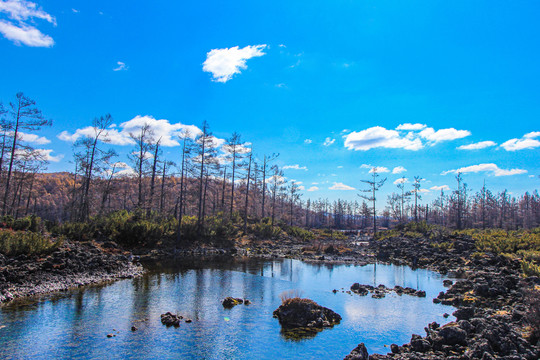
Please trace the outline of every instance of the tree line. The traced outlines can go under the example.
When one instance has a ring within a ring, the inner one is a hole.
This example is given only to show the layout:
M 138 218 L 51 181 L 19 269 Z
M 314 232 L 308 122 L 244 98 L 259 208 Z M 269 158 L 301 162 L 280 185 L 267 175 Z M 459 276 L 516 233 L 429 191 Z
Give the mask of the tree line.
M 43 127 L 52 125 L 52 121 L 45 118 L 34 101 L 19 92 L 7 106 L 0 105 L 1 152 L 0 157 L 0 195 L 2 216 L 21 217 L 31 214 L 53 221 L 86 222 L 92 217 L 106 215 L 119 210 L 133 211 L 147 217 L 172 217 L 178 220 L 177 235 L 181 238 L 183 220 L 189 218 L 196 222 L 197 233 L 204 234 L 209 219 L 233 219 L 242 226 L 244 234 L 248 231 L 248 224 L 264 221 L 273 227 L 277 224 L 310 228 L 369 229 L 375 232 L 381 227 L 390 227 L 412 221 L 421 221 L 456 228 L 503 228 L 510 229 L 540 227 L 540 197 L 537 191 L 515 196 L 505 190 L 495 194 L 485 186 L 473 193 L 465 182 L 462 174 L 457 174 L 454 190 L 442 190 L 435 200 L 429 203 L 422 203 L 422 177 L 416 176 L 410 187 L 404 178 L 398 181 L 394 192 L 387 196 L 386 205 L 378 209 L 380 190 L 387 185 L 375 168 L 371 169 L 370 178 L 361 180 L 365 187 L 354 199 L 330 201 L 326 199 L 303 199 L 298 182 L 287 181 L 282 170 L 276 165 L 277 153 L 255 155 L 254 146 L 235 132 L 223 142 L 212 134 L 209 124 L 205 121 L 195 134 L 186 129 L 178 135 L 179 148 L 172 161 L 163 154 L 163 139 L 158 136 L 149 124 L 144 124 L 128 135 L 134 144 L 127 163 L 118 160 L 118 154 L 111 148 L 108 130 L 113 123 L 113 117 L 108 114 L 94 119 L 88 133 L 73 143 L 74 168 L 71 172 L 46 174 L 47 154 L 28 145 L 25 131 L 34 132 Z

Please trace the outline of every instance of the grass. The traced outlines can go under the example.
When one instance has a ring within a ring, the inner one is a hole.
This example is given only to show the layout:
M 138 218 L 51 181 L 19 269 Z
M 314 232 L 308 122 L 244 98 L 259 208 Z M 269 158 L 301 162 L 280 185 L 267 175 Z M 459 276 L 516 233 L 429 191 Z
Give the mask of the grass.
M 288 304 L 292 302 L 296 302 L 302 300 L 308 300 L 306 299 L 301 299 L 302 293 L 303 292 L 297 289 L 293 289 L 295 290 L 288 290 L 283 292 L 279 295 L 283 305 Z
M 62 245 L 63 241 L 61 238 L 54 241 L 48 237 L 38 233 L 27 231 L 18 231 L 7 229 L 0 229 L 0 253 L 9 256 L 15 256 L 23 254 L 27 255 L 51 253 L 52 252 Z

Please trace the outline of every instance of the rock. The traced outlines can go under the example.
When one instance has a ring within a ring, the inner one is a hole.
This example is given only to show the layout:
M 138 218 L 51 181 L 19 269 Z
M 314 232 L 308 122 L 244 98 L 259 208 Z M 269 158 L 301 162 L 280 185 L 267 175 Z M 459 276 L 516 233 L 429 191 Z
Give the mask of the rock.
M 400 352 L 399 348 L 400 349 L 398 345 L 396 344 L 391 344 L 390 347 L 392 353 L 394 354 L 398 354 Z
M 131 328 L 131 332 L 132 330 L 133 332 L 138 330 L 138 328 L 134 326 L 132 326 Z
M 444 318 L 448 318 L 450 315 L 448 313 L 444 313 L 443 316 Z
M 243 303 L 243 299 L 239 298 L 227 297 L 222 302 L 223 307 L 227 308 L 231 308 L 235 306 Z
M 247 299 L 246 299 L 244 299 L 244 305 L 249 305 L 253 303 L 249 300 Z
M 443 286 L 448 287 L 452 286 L 453 282 L 452 280 L 446 279 L 444 280 L 443 281 Z
M 445 345 L 467 345 L 466 339 L 467 337 L 467 333 L 453 323 L 444 326 L 438 331 L 438 335 L 442 338 L 442 343 Z
M 186 320 L 185 318 L 185 323 L 190 323 L 193 321 L 191 319 L 187 318 Z
M 179 316 L 168 312 L 166 313 L 161 315 L 161 322 L 168 327 L 170 326 L 179 327 L 182 316 Z
M 350 352 L 350 354 L 345 357 L 344 360 L 369 360 L 369 355 L 367 351 L 367 349 L 364 343 L 360 343 L 357 347 Z
M 457 320 L 468 320 L 474 317 L 475 311 L 473 307 L 462 307 L 454 312 L 452 315 L 456 317 Z
M 321 329 L 325 327 L 332 327 L 336 324 L 339 324 L 341 320 L 341 316 L 330 309 L 321 306 L 315 302 L 309 299 L 295 298 L 284 300 L 281 306 L 273 312 L 273 316 L 279 320 L 280 324 L 284 329 L 307 328 L 316 328 Z
M 111 338 L 117 335 L 111 334 L 107 334 L 107 338 Z

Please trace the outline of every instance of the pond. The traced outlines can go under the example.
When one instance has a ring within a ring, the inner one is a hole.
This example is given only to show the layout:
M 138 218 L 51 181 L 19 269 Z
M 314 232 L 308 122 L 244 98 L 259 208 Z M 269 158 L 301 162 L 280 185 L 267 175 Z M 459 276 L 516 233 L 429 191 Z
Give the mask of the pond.
M 377 264 L 363 266 L 316 264 L 287 259 L 274 260 L 240 259 L 181 260 L 173 264 L 154 264 L 143 278 L 118 281 L 108 285 L 88 287 L 37 299 L 14 302 L 0 308 L 0 359 L 37 358 L 65 358 L 88 359 L 105 358 L 162 359 L 294 359 L 307 358 L 342 359 L 360 342 L 364 342 L 370 353 L 388 353 L 390 343 L 402 344 L 409 341 L 413 333 L 424 335 L 424 326 L 433 321 L 443 324 L 453 320 L 452 316 L 445 319 L 442 314 L 454 312 L 452 307 L 432 303 L 432 299 L 443 289 L 443 275 L 427 270 L 413 270 L 409 267 Z M 326 329 L 311 338 L 300 340 L 291 340 L 282 335 L 278 320 L 272 317 L 272 313 L 281 303 L 280 294 L 293 289 L 342 315 L 342 322 L 331 329 Z M 426 298 L 391 293 L 381 300 L 344 292 L 355 282 L 362 284 L 410 287 L 426 291 Z M 161 324 L 159 315 L 167 311 L 176 312 L 194 321 L 190 323 L 182 323 L 179 328 L 167 327 Z M 240 305 L 225 310 L 220 301 L 227 296 L 246 298 L 252 302 L 250 306 Z M 131 331 L 132 326 L 138 327 L 138 331 Z M 108 339 L 107 334 L 116 335 Z

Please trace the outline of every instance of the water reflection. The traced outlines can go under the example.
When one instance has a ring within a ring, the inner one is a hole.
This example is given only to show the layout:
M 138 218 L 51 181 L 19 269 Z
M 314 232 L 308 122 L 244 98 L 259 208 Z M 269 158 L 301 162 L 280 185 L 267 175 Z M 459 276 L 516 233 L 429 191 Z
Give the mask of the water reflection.
M 443 324 L 453 318 L 444 319 L 442 314 L 452 312 L 451 308 L 430 301 L 443 289 L 441 275 L 425 270 L 414 271 L 406 267 L 376 264 L 360 267 L 349 265 L 336 265 L 284 260 L 266 261 L 251 259 L 211 258 L 151 264 L 147 275 L 137 279 L 120 281 L 106 286 L 90 287 L 36 300 L 16 302 L 0 308 L 0 358 L 140 358 L 227 359 L 274 358 L 292 359 L 309 357 L 341 359 L 360 342 L 365 342 L 370 352 L 387 352 L 386 344 L 408 342 L 412 333 L 422 334 L 425 325 L 433 320 Z M 271 314 L 280 304 L 279 296 L 283 291 L 295 290 L 342 315 L 343 319 L 340 324 L 301 341 L 282 333 L 278 322 Z M 400 286 L 426 290 L 427 298 L 390 294 L 381 300 L 346 293 L 353 282 L 373 285 Z M 160 314 L 168 311 L 175 312 L 193 320 L 191 324 L 183 323 L 178 329 L 167 328 L 160 323 Z M 231 309 L 223 309 L 220 301 L 227 296 L 251 299 L 253 305 L 239 305 Z M 138 327 L 138 331 L 131 331 L 132 326 Z M 108 339 L 107 334 L 117 335 Z

